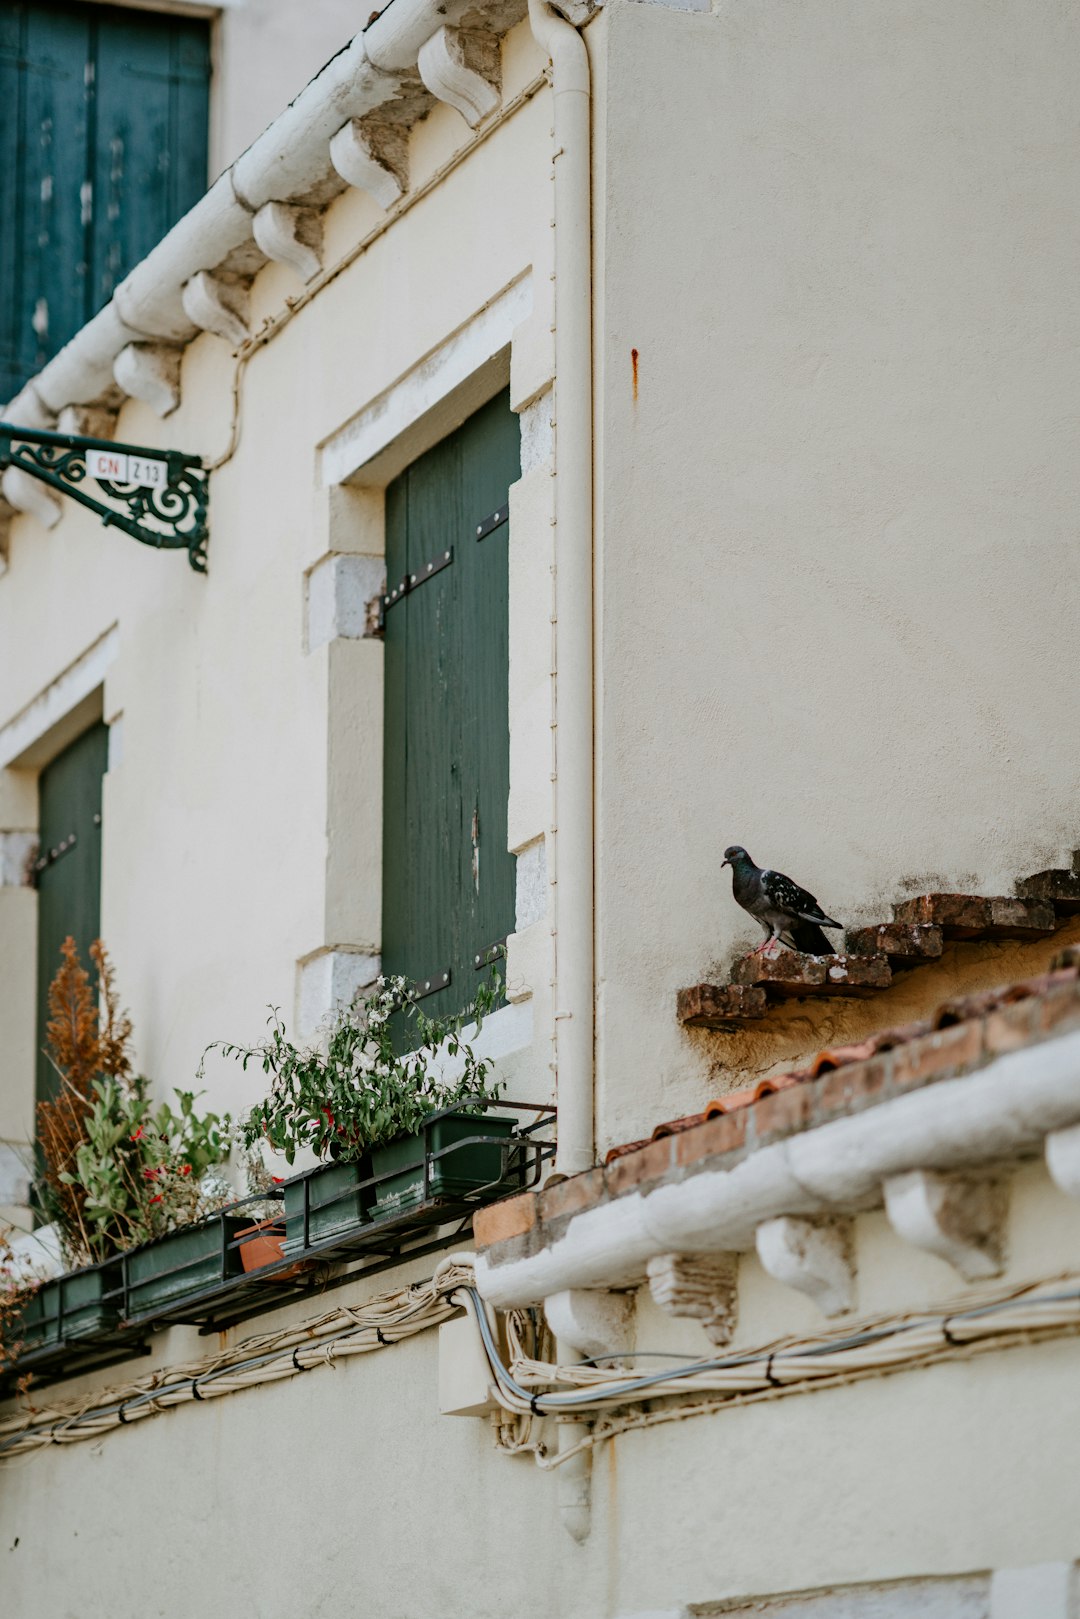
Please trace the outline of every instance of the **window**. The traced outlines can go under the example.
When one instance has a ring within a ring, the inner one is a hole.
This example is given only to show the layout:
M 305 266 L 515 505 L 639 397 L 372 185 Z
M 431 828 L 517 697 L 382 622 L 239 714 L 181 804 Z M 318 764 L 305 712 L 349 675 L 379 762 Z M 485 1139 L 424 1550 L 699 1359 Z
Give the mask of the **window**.
M 408 577 L 409 591 L 387 606 L 385 643 L 383 878 L 383 970 L 420 983 L 450 981 L 424 1002 L 426 1011 L 440 1014 L 469 1004 L 479 979 L 475 963 L 514 926 L 514 860 L 507 850 L 507 805 L 509 782 L 508 671 L 508 490 L 520 474 L 518 420 L 501 394 L 408 468 L 386 491 L 386 541 L 388 589 Z
M 84 967 L 90 970 L 89 947 L 100 934 L 102 778 L 107 764 L 108 727 L 100 722 L 84 733 L 42 770 L 39 780 L 39 836 L 37 986 L 37 1100 L 56 1095 L 57 1075 L 43 1052 L 48 1018 L 48 989 L 61 960 L 60 949 L 67 935 L 74 936 Z
M 83 3 L 10 3 L 0 0 L 0 371 L 0 397 L 7 401 L 111 296 L 117 284 L 206 189 L 210 28 L 207 21 Z

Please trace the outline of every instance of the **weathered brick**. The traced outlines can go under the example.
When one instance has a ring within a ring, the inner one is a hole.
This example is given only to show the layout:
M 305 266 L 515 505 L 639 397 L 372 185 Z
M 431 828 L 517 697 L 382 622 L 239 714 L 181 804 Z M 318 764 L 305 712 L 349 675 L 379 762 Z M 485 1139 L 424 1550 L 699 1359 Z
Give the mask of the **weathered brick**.
M 679 1167 L 686 1167 L 706 1159 L 741 1151 L 745 1145 L 751 1108 L 742 1107 L 711 1119 L 694 1129 L 683 1132 L 674 1138 L 675 1164 Z
M 965 1023 L 957 1024 L 923 1036 L 897 1048 L 891 1053 L 892 1067 L 889 1084 L 894 1089 L 912 1088 L 977 1064 L 983 1053 L 983 1020 L 976 1019 Z
M 785 987 L 800 986 L 805 989 L 819 987 L 825 983 L 825 960 L 831 958 L 822 958 L 781 950 L 775 956 L 753 955 L 736 961 L 731 974 L 733 984 L 749 986 L 766 985 L 781 985 Z
M 1046 899 L 1011 899 L 1003 898 L 990 900 L 990 939 L 1018 939 L 1041 938 L 1054 931 L 1056 920 L 1053 906 Z
M 723 1029 L 734 1026 L 740 1021 L 763 1017 L 767 1010 L 767 1000 L 763 990 L 736 984 L 721 986 L 709 984 L 701 984 L 677 991 L 677 1018 L 685 1026 Z
M 894 907 L 894 917 L 897 922 L 915 925 L 938 925 L 946 939 L 957 940 L 977 938 L 1028 939 L 1052 932 L 1055 920 L 1052 906 L 1044 901 L 1001 896 L 989 897 L 955 894 L 935 893 L 917 897 Z
M 545 1223 L 578 1212 L 603 1200 L 605 1188 L 604 1171 L 600 1166 L 545 1187 L 540 1196 L 540 1217 Z
M 478 1248 L 484 1248 L 527 1233 L 535 1226 L 537 1217 L 537 1195 L 531 1191 L 507 1198 L 477 1210 L 473 1219 L 473 1235 Z
M 915 925 L 935 925 L 940 927 L 945 938 L 952 939 L 982 936 L 990 923 L 989 901 L 981 896 L 941 893 L 931 893 L 911 899 L 893 907 L 893 915 L 896 922 Z
M 1080 913 L 1080 870 L 1049 869 L 1032 875 L 1015 884 L 1017 895 L 1022 898 L 1040 900 L 1050 903 L 1057 915 L 1068 915 Z
M 775 957 L 751 957 L 737 963 L 732 976 L 740 983 L 761 985 L 770 998 L 860 996 L 887 987 L 891 981 L 891 970 L 885 956 L 856 956 L 832 955 L 818 958 L 787 951 Z
M 640 1151 L 614 1160 L 604 1171 L 607 1189 L 611 1196 L 618 1196 L 636 1189 L 644 1183 L 659 1178 L 668 1173 L 674 1160 L 674 1143 L 681 1137 L 669 1136 L 655 1141 Z
M 852 930 L 845 936 L 846 953 L 850 956 L 885 956 L 894 970 L 917 965 L 923 961 L 940 957 L 943 949 L 943 936 L 940 927 L 933 925 L 923 925 L 894 922 Z

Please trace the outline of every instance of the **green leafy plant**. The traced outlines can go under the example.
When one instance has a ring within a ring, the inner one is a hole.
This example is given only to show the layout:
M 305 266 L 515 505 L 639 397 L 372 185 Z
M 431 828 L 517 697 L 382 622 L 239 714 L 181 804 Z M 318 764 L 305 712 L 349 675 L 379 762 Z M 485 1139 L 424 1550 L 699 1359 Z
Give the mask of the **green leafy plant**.
M 425 1014 L 404 977 L 380 977 L 369 994 L 333 1015 L 322 1044 L 301 1049 L 291 1041 L 276 1009 L 268 1020 L 270 1035 L 254 1047 L 218 1041 L 208 1048 L 240 1062 L 245 1070 L 254 1062 L 270 1077 L 269 1094 L 246 1115 L 240 1129 L 249 1148 L 264 1141 L 292 1164 L 301 1148 L 346 1161 L 358 1161 L 368 1149 L 416 1132 L 431 1113 L 453 1107 L 469 1109 L 497 1097 L 503 1087 L 487 1083 L 491 1062 L 477 1057 L 461 1034 L 467 1020 L 474 1021 L 478 1032 L 502 989 L 498 977 L 480 987 L 471 1009 L 443 1019 Z M 463 1066 L 453 1079 L 442 1072 L 446 1058 Z
M 79 1257 L 101 1259 L 204 1217 L 223 1201 L 206 1186 L 206 1173 L 229 1156 L 229 1119 L 210 1113 L 200 1116 L 195 1112 L 195 1092 L 177 1090 L 178 1112 L 164 1102 L 154 1109 L 147 1095 L 147 1080 L 137 1075 L 124 1083 L 108 1077 L 97 1081 L 84 1124 L 84 1140 L 76 1147 L 74 1168 L 63 1172 L 62 1180 L 79 1187 L 83 1199 Z M 231 1202 L 233 1194 L 228 1188 L 224 1199 Z

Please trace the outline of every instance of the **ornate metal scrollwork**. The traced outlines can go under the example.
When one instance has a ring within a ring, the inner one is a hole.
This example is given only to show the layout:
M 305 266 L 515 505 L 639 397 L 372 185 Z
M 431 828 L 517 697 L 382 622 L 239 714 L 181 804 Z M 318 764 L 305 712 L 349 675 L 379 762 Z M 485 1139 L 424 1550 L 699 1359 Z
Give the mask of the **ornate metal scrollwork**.
M 89 508 L 108 526 L 116 526 L 140 542 L 158 549 L 186 549 L 192 569 L 206 572 L 208 492 L 208 477 L 199 456 L 47 431 L 24 429 L 0 422 L 0 468 L 15 467 Z M 97 472 L 91 480 L 118 508 L 94 497 L 83 487 L 89 478 L 86 453 L 96 451 L 121 460 L 130 475 L 132 463 L 150 464 L 152 470 L 165 466 L 165 481 L 147 485 L 137 474 L 126 481 L 107 479 Z

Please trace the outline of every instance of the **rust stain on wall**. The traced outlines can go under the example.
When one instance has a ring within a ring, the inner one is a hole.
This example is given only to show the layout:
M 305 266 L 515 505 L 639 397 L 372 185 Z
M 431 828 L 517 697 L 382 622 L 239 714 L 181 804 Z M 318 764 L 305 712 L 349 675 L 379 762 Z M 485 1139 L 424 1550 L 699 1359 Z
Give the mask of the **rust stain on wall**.
M 632 372 L 632 395 L 635 405 L 638 401 L 639 385 L 639 352 L 636 348 L 632 348 L 631 352 Z

